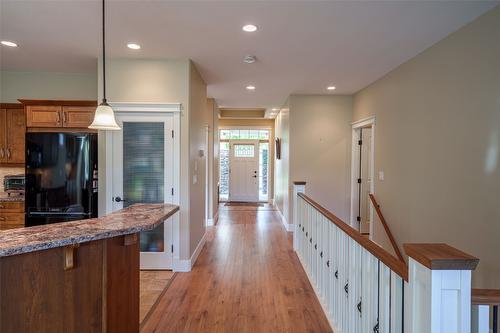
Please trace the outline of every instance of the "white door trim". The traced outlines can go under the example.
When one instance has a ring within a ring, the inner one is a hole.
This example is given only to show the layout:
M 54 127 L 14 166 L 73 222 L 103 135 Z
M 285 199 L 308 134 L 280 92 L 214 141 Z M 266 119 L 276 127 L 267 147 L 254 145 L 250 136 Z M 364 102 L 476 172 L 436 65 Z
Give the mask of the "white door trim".
M 145 112 L 156 113 L 172 113 L 174 134 L 173 143 L 173 179 L 174 195 L 171 202 L 176 205 L 180 205 L 180 163 L 181 159 L 180 142 L 180 122 L 182 107 L 181 103 L 109 103 L 116 112 L 131 113 L 141 113 Z M 105 139 L 105 174 L 104 178 L 105 184 L 105 191 L 104 210 L 106 214 L 112 213 L 113 201 L 112 203 L 113 191 L 113 165 L 112 161 L 113 157 L 113 136 L 112 131 L 100 131 L 99 135 L 103 135 Z M 172 231 L 173 253 L 173 268 L 179 266 L 180 258 L 180 212 L 172 215 Z
M 371 150 L 371 161 L 370 172 L 371 176 L 370 193 L 375 194 L 375 124 L 376 126 L 375 116 L 371 116 L 354 122 L 352 124 L 352 137 L 351 168 L 351 194 L 350 225 L 357 230 L 359 230 L 359 224 L 356 219 L 357 215 L 358 195 L 357 187 L 358 185 L 357 181 L 359 172 L 359 155 L 357 150 L 359 137 L 360 129 L 364 127 L 372 127 Z M 373 221 L 374 213 L 373 206 L 370 202 L 370 221 Z M 373 223 L 370 223 L 370 238 L 373 234 Z

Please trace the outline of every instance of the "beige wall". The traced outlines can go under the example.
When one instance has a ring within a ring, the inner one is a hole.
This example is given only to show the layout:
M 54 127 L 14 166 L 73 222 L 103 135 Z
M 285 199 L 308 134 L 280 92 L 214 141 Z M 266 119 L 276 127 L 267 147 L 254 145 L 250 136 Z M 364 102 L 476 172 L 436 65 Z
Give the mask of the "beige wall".
M 109 102 L 133 102 L 142 103 L 151 102 L 182 103 L 183 109 L 181 116 L 181 128 L 180 139 L 181 143 L 180 178 L 180 187 L 179 191 L 180 203 L 180 243 L 179 256 L 182 261 L 190 258 L 191 254 L 190 219 L 190 210 L 191 168 L 193 162 L 190 151 L 190 105 L 191 97 L 189 92 L 191 72 L 190 60 L 152 59 L 107 59 L 107 86 Z M 100 132 L 99 139 L 99 167 L 100 183 L 99 192 L 101 199 L 106 191 L 106 182 L 107 178 L 105 174 L 106 140 L 104 135 Z M 101 92 L 102 79 L 99 69 L 99 95 Z M 100 199 L 100 214 L 104 212 Z
M 97 97 L 97 77 L 96 73 L 65 73 L 43 72 L 0 71 L 0 101 L 6 103 L 11 103 L 23 98 L 28 99 L 68 99 L 95 100 Z
M 500 71 L 500 7 L 497 7 L 414 58 L 355 95 L 354 104 L 354 120 L 376 115 L 375 172 L 385 171 L 385 181 L 375 180 L 375 189 L 378 200 L 398 243 L 417 242 L 446 242 L 480 258 L 481 262 L 473 276 L 473 286 L 485 288 L 500 288 L 500 261 L 498 257 L 500 233 Z
M 190 254 L 192 255 L 206 231 L 205 207 L 206 181 L 206 170 L 208 155 L 207 139 L 209 127 L 209 117 L 206 103 L 207 99 L 206 90 L 206 85 L 193 63 L 189 62 L 189 148 L 190 161 L 189 165 L 190 175 L 190 227 Z M 200 156 L 200 151 L 203 151 L 203 156 Z
M 343 220 L 348 222 L 350 213 L 351 126 L 352 112 L 352 96 L 331 95 L 293 95 L 289 97 L 290 147 L 290 153 L 289 174 L 290 174 L 288 223 L 293 223 L 293 180 L 307 181 L 306 190 L 308 195 Z
M 281 139 L 281 159 L 275 159 L 275 173 L 274 181 L 275 179 L 274 194 L 274 204 L 280 211 L 287 221 L 292 221 L 289 217 L 289 186 L 290 182 L 289 177 L 290 151 L 290 129 L 289 116 L 290 118 L 289 104 L 288 99 L 281 108 L 279 113 L 275 119 L 275 137 Z

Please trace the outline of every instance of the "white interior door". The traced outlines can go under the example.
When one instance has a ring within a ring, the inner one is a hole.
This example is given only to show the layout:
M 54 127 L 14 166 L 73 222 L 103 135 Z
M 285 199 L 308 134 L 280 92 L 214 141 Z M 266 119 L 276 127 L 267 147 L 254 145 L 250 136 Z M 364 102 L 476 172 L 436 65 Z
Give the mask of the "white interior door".
M 371 172 L 372 156 L 371 152 L 372 142 L 371 144 L 372 136 L 372 131 L 370 127 L 360 129 L 362 144 L 360 147 L 361 151 L 360 157 L 361 155 L 360 164 L 361 182 L 359 187 L 360 191 L 359 197 L 360 199 L 360 209 L 359 213 L 360 219 L 360 231 L 363 233 L 369 233 L 370 227 L 370 200 L 369 196 L 371 188 L 372 177 Z
M 117 113 L 117 121 L 122 130 L 113 132 L 113 211 L 118 210 L 136 203 L 172 203 L 173 175 L 173 141 L 172 137 L 173 119 L 172 114 L 144 113 Z M 141 269 L 171 269 L 173 261 L 172 250 L 172 218 L 170 218 L 155 229 L 140 234 L 140 263 Z
M 237 141 L 230 141 L 230 166 L 229 189 L 229 200 L 234 201 L 255 202 L 259 201 L 259 186 L 258 182 L 259 178 L 259 140 L 239 140 Z

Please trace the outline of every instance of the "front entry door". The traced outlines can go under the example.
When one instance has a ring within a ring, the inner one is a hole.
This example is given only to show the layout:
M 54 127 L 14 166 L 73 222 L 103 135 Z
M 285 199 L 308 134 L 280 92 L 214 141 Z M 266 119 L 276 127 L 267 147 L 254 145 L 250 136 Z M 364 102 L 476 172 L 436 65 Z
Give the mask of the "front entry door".
M 137 203 L 172 203 L 173 173 L 173 161 L 172 116 L 168 114 L 140 113 L 129 114 L 123 113 L 118 113 L 116 118 L 121 130 L 113 132 L 113 210 L 118 210 Z M 173 261 L 172 250 L 172 218 L 170 218 L 155 229 L 140 234 L 140 263 L 141 269 L 171 269 Z
M 239 140 L 230 142 L 230 172 L 229 201 L 257 202 L 259 199 L 259 189 L 258 185 L 259 173 L 259 140 Z

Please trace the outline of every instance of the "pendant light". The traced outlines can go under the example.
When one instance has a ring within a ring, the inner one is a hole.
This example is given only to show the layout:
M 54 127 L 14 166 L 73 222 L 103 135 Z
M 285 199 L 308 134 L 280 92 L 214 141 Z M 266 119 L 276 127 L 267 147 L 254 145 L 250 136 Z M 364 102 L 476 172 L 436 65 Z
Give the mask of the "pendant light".
M 94 119 L 92 123 L 89 127 L 90 129 L 107 130 L 120 130 L 120 128 L 116 122 L 114 112 L 110 105 L 107 103 L 106 96 L 106 68 L 105 45 L 105 0 L 102 0 L 102 39 L 103 43 L 102 48 L 103 89 L 103 97 L 102 101 L 97 108 L 95 112 Z

